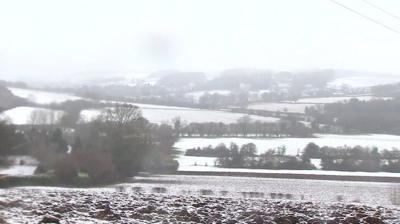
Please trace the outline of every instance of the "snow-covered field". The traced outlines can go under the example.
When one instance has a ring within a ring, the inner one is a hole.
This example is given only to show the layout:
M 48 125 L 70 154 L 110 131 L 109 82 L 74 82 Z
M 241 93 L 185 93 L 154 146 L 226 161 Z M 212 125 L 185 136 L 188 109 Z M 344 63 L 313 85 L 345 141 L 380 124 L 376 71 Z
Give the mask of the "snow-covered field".
M 376 172 L 361 172 L 339 171 L 313 170 L 280 170 L 260 169 L 238 168 L 222 168 L 216 166 L 217 161 L 217 157 L 202 157 L 188 156 L 180 155 L 177 159 L 179 163 L 178 171 L 185 171 L 208 172 L 224 172 L 247 173 L 255 173 L 288 174 L 296 174 L 319 175 L 326 175 L 349 176 L 357 176 L 380 177 L 400 177 L 400 173 Z M 320 167 L 320 164 L 316 164 L 315 163 L 316 167 Z
M 262 139 L 258 138 L 254 139 L 248 138 L 182 138 L 174 145 L 178 150 L 184 152 L 188 149 L 198 147 L 215 146 L 221 143 L 225 143 L 228 147 L 231 142 L 238 144 L 239 146 L 248 143 L 254 143 L 257 147 L 258 153 L 262 153 L 272 148 L 276 148 L 282 146 L 286 146 L 286 154 L 291 155 L 295 155 L 303 150 L 308 143 L 313 142 L 320 146 L 330 146 L 334 147 L 347 146 L 355 146 L 357 145 L 369 147 L 377 146 L 380 150 L 396 148 L 400 146 L 400 136 L 388 135 L 324 135 L 316 135 L 317 138 L 276 138 Z M 273 173 L 280 172 L 284 173 L 321 174 L 349 175 L 376 176 L 396 176 L 400 177 L 400 174 L 386 173 L 343 172 L 333 171 L 321 171 L 317 170 L 307 171 L 297 171 L 250 169 L 230 169 L 214 167 L 216 158 L 208 157 L 197 157 L 180 155 L 178 158 L 179 165 L 179 170 L 184 171 L 204 171 L 227 172 L 250 172 Z
M 22 176 L 26 176 L 33 175 L 36 168 L 38 164 L 37 160 L 30 156 L 10 156 L 6 158 L 13 164 L 9 167 L 1 167 L 0 170 L 0 174 L 5 175 Z
M 36 168 L 36 165 L 14 165 L 7 168 L 0 168 L 0 174 L 4 175 L 21 176 L 28 176 L 33 175 Z
M 161 106 L 157 105 L 141 104 L 133 104 L 140 107 L 145 118 L 154 123 L 168 123 L 172 121 L 175 117 L 180 117 L 182 121 L 190 123 L 191 122 L 211 122 L 234 123 L 240 118 L 247 114 L 224 112 L 226 111 L 220 111 L 206 110 L 196 109 L 173 107 Z M 100 114 L 100 110 L 94 109 L 90 110 L 84 110 L 80 113 L 83 121 L 89 121 L 95 118 Z M 274 123 L 279 121 L 279 118 L 250 115 L 250 119 L 266 122 Z
M 247 109 L 260 110 L 277 112 L 276 111 L 282 112 L 301 113 L 305 113 L 305 108 L 308 107 L 315 106 L 315 104 L 299 103 L 255 103 L 248 106 Z
M 230 123 L 234 123 L 240 118 L 247 115 L 246 114 L 225 112 L 225 111 L 200 110 L 166 110 L 152 109 L 142 108 L 143 116 L 151 121 L 151 122 L 160 123 L 167 121 L 171 121 L 174 118 L 178 116 L 180 117 L 182 121 L 190 123 L 191 122 L 215 122 Z M 249 117 L 253 120 L 258 120 L 260 121 L 274 123 L 279 121 L 279 118 L 250 115 Z
M 200 171 L 201 171 L 202 167 L 215 167 L 216 158 L 214 157 L 204 157 L 188 156 L 180 155 L 178 158 L 179 166 L 179 170 L 190 171 L 191 166 L 192 167 L 196 167 L 194 171 Z
M 400 148 L 400 136 L 390 135 L 370 134 L 372 135 L 344 135 L 322 134 L 317 134 L 315 138 L 181 138 L 174 146 L 179 150 L 183 152 L 187 149 L 198 147 L 215 146 L 221 143 L 225 143 L 228 147 L 232 141 L 240 146 L 249 143 L 254 143 L 257 147 L 258 152 L 262 153 L 268 150 L 282 146 L 286 146 L 286 154 L 291 155 L 295 155 L 299 152 L 301 152 L 308 143 L 312 142 L 320 146 L 330 146 L 334 147 L 347 146 L 356 146 L 358 145 L 368 147 L 372 147 L 376 146 L 380 149 L 385 149 Z
M 120 101 L 102 100 L 100 100 L 100 103 L 119 104 L 124 104 L 133 105 L 137 106 L 141 108 L 152 109 L 157 109 L 176 110 L 192 110 L 190 111 L 197 110 L 202 110 L 200 109 L 184 107 L 166 106 L 162 105 L 150 104 L 137 103 Z
M 182 155 L 178 157 L 179 166 L 178 170 L 181 171 L 211 172 L 224 172 L 247 173 L 275 174 L 295 174 L 318 175 L 324 175 L 347 176 L 356 176 L 379 177 L 400 177 L 400 173 L 378 172 L 361 172 L 339 171 L 313 170 L 281 170 L 261 169 L 239 168 L 222 168 L 216 166 L 217 158 L 213 157 L 204 157 L 186 156 Z M 317 167 L 320 167 L 320 164 L 313 164 Z
M 216 167 L 213 165 L 203 165 L 205 161 L 200 159 L 198 160 L 192 160 L 198 164 L 196 165 L 187 165 L 179 166 L 179 171 L 215 172 L 225 172 L 248 173 L 261 173 L 284 174 L 296 174 L 319 175 L 326 175 L 349 176 L 358 176 L 379 177 L 400 177 L 400 173 L 376 172 L 361 172 L 339 171 L 312 170 L 281 170 L 259 169 L 237 168 L 224 168 Z M 211 164 L 215 163 L 216 158 L 208 157 L 208 163 Z
M 371 87 L 371 86 L 389 84 L 400 82 L 400 77 L 396 76 L 350 76 L 348 77 L 338 78 L 328 83 L 328 86 L 332 87 L 339 88 L 344 85 L 350 86 L 354 88 Z
M 71 100 L 77 100 L 82 99 L 82 98 L 68 94 L 58 93 L 49 92 L 45 91 L 33 90 L 29 89 L 17 88 L 9 87 L 8 89 L 15 95 L 19 97 L 27 99 L 29 101 L 40 104 L 60 103 Z
M 117 185 L 92 188 L 28 187 L 23 187 L 0 189 L 0 199 L 2 203 L 1 217 L 4 223 L 133 223 L 273 223 L 339 223 L 331 220 L 349 220 L 353 223 L 377 223 L 398 224 L 400 220 L 400 214 L 398 205 L 398 192 L 399 186 L 395 184 L 305 180 L 262 178 L 207 176 L 172 175 L 163 175 L 137 178 L 134 183 L 125 183 Z M 340 223 L 351 223 L 345 221 Z
M 0 114 L 0 119 L 4 119 L 15 125 L 38 124 L 51 124 L 57 122 L 61 118 L 64 113 L 63 111 L 53 110 L 43 108 L 35 107 L 17 107 L 12 109 L 5 111 Z
M 302 98 L 295 101 L 286 101 L 278 103 L 257 103 L 251 104 L 246 108 L 250 109 L 257 110 L 286 112 L 299 113 L 305 113 L 305 108 L 315 106 L 320 104 L 324 104 L 341 102 L 345 102 L 355 98 L 361 101 L 368 101 L 376 99 L 382 99 L 386 100 L 393 99 L 390 97 L 385 97 L 363 96 L 343 96 L 341 97 L 330 97 L 308 98 Z
M 241 117 L 246 115 L 244 114 L 221 111 L 205 110 L 182 107 L 167 106 L 135 103 L 128 103 L 141 107 L 144 117 L 155 123 L 171 122 L 172 119 L 179 116 L 184 122 L 215 122 L 232 123 L 237 121 Z M 27 99 L 32 102 L 40 104 L 59 103 L 71 100 L 78 100 L 82 98 L 73 95 L 26 89 L 16 88 L 9 88 L 13 94 Z M 48 113 L 52 111 L 46 109 L 30 107 L 17 107 L 2 113 L 1 117 L 9 119 L 12 123 L 19 125 L 22 124 L 30 124 L 32 119 L 32 111 L 40 111 Z M 84 110 L 81 114 L 83 121 L 90 121 L 99 115 L 100 110 Z M 254 120 L 258 120 L 266 122 L 278 122 L 279 118 L 255 116 L 249 116 Z M 126 102 L 112 101 L 99 101 L 103 103 L 110 103 L 123 104 Z M 55 111 L 56 116 L 62 115 L 62 111 Z

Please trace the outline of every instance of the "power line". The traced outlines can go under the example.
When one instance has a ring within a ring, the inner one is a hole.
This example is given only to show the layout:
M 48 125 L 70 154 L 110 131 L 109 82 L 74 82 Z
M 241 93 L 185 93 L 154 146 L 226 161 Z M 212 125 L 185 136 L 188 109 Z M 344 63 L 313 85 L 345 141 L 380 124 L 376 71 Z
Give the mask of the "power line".
M 366 0 L 362 0 L 362 1 L 371 6 L 379 10 L 380 11 L 381 11 L 390 16 L 398 20 L 400 20 L 400 17 L 396 15 L 395 14 L 388 11 L 383 8 L 376 5 Z
M 391 31 L 396 33 L 396 34 L 400 35 L 400 31 L 397 30 L 389 26 L 384 24 L 379 21 L 374 19 L 359 12 L 349 7 L 334 0 L 329 0 L 332 2 L 339 6 L 340 6 L 362 17 L 365 19 L 369 20 L 369 21 L 381 26 Z

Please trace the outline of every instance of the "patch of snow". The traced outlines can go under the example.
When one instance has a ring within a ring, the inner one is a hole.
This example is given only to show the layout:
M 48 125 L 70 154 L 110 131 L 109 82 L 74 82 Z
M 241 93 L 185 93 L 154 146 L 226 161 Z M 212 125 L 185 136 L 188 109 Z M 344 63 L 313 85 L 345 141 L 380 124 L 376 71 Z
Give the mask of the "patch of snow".
M 400 82 L 400 77 L 396 76 L 350 76 L 348 77 L 338 78 L 328 83 L 328 86 L 334 88 L 339 88 L 344 85 L 346 85 L 354 88 L 358 88 L 369 87 L 377 85 L 391 84 L 395 83 Z
M 30 107 L 17 107 L 12 109 L 4 111 L 0 114 L 0 118 L 8 120 L 13 124 L 17 125 L 38 124 L 51 124 L 56 122 L 62 117 L 65 112 L 64 111 L 45 109 L 46 108 Z
M 233 113 L 224 111 L 220 111 L 199 109 L 194 109 L 182 107 L 172 107 L 155 105 L 143 104 L 133 104 L 140 107 L 142 111 L 143 117 L 154 123 L 170 123 L 175 117 L 180 117 L 182 121 L 190 123 L 193 122 L 215 122 L 230 123 L 234 123 L 240 118 L 247 115 L 240 113 Z M 90 109 L 81 111 L 81 117 L 83 121 L 89 121 L 95 119 L 101 112 L 101 110 L 95 109 Z M 253 115 L 248 115 L 251 119 L 265 122 L 274 123 L 278 122 L 281 119 L 273 117 L 265 117 Z
M 7 88 L 15 95 L 19 97 L 27 99 L 28 101 L 40 104 L 62 103 L 63 102 L 71 100 L 78 100 L 82 99 L 81 97 L 70 95 L 71 94 L 58 93 L 36 90 L 19 88 L 9 87 Z
M 400 177 L 400 173 L 376 172 L 362 172 L 340 171 L 336 171 L 314 170 L 281 170 L 259 169 L 237 168 L 223 168 L 212 166 L 179 166 L 178 171 L 186 171 L 209 172 L 227 172 L 250 173 L 260 173 L 283 174 L 295 174 L 318 175 L 327 175 L 350 176 L 358 176 L 379 177 Z M 197 162 L 201 162 L 200 160 Z
M 0 169 L 0 174 L 6 175 L 17 176 L 28 176 L 33 175 L 36 168 L 36 166 L 34 165 L 14 165 L 7 168 Z
M 313 165 L 318 169 L 322 169 L 321 160 L 322 159 L 310 159 L 311 164 Z

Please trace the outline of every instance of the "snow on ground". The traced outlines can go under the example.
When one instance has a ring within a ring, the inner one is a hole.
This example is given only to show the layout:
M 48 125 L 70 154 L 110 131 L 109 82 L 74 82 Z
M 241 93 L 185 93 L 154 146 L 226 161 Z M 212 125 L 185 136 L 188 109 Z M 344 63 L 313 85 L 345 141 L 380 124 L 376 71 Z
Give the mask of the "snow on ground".
M 340 171 L 336 171 L 314 170 L 280 170 L 260 169 L 238 168 L 222 168 L 211 165 L 206 166 L 202 165 L 195 165 L 180 165 L 178 169 L 180 171 L 186 171 L 209 172 L 226 172 L 249 173 L 262 173 L 285 174 L 297 174 L 320 175 L 327 175 L 350 176 L 358 176 L 379 177 L 400 177 L 400 173 L 376 172 L 362 172 Z M 205 162 L 201 158 L 197 160 L 193 160 L 198 164 L 201 164 Z
M 332 87 L 339 88 L 344 85 L 346 85 L 355 88 L 369 87 L 377 85 L 391 84 L 395 83 L 400 82 L 400 77 L 396 76 L 350 76 L 348 77 L 338 78 L 328 83 L 328 86 Z
M 232 113 L 224 111 L 218 111 L 198 109 L 194 109 L 182 107 L 171 107 L 155 105 L 143 104 L 133 104 L 140 107 L 145 118 L 154 123 L 168 123 L 172 121 L 175 117 L 180 117 L 182 121 L 190 123 L 191 122 L 212 122 L 233 123 L 237 121 L 240 117 L 246 116 L 246 114 L 238 113 Z M 100 110 L 96 109 L 91 109 L 87 110 L 83 110 L 81 113 L 82 121 L 89 121 L 95 118 L 100 114 Z M 250 119 L 266 122 L 274 123 L 279 121 L 279 118 L 250 115 Z
M 3 119 L 8 120 L 13 124 L 17 125 L 36 124 L 50 124 L 55 122 L 59 120 L 64 113 L 63 111 L 46 109 L 45 108 L 33 107 L 17 107 L 12 109 L 5 111 L 0 114 L 0 119 Z
M 288 112 L 295 113 L 305 113 L 305 108 L 308 107 L 315 106 L 315 104 L 297 103 L 254 103 L 256 104 L 251 104 L 246 108 L 249 109 L 257 110 L 270 111 Z
M 322 175 L 327 175 L 350 176 L 357 176 L 380 177 L 400 177 L 400 173 L 378 172 L 362 172 L 340 171 L 312 170 L 281 170 L 261 169 L 239 168 L 222 168 L 216 166 L 217 158 L 215 157 L 202 157 L 186 156 L 182 155 L 178 157 L 179 166 L 178 171 L 185 171 L 208 172 L 227 172 L 250 173 L 262 173 L 285 174 L 299 174 Z M 320 160 L 319 159 L 312 161 L 314 165 L 315 164 L 317 168 L 320 168 Z
M 182 119 L 181 120 L 189 123 L 194 122 L 215 122 L 230 123 L 234 123 L 240 118 L 247 115 L 246 114 L 225 112 L 225 111 L 200 110 L 163 110 L 142 108 L 143 116 L 151 121 L 151 122 L 160 123 L 167 121 L 171 121 L 174 118 L 178 116 Z M 253 120 L 258 120 L 260 121 L 274 123 L 279 121 L 279 118 L 250 115 L 249 117 Z
M 282 146 L 286 146 L 286 154 L 291 155 L 295 155 L 303 149 L 309 142 L 313 142 L 320 146 L 327 146 L 338 147 L 346 145 L 349 146 L 354 146 L 358 145 L 371 147 L 375 146 L 381 149 L 391 149 L 400 146 L 400 136 L 388 135 L 379 135 L 375 134 L 369 135 L 326 135 L 319 134 L 314 138 L 276 138 L 262 139 L 258 138 L 254 139 L 248 138 L 182 138 L 173 146 L 183 153 L 182 154 L 178 157 L 179 167 L 179 171 L 199 171 L 222 172 L 241 172 L 264 173 L 285 173 L 308 174 L 335 175 L 347 175 L 370 176 L 381 176 L 400 177 L 400 174 L 393 173 L 377 172 L 373 173 L 367 172 L 324 171 L 318 170 L 276 170 L 254 169 L 236 169 L 215 167 L 216 161 L 216 157 L 204 157 L 184 156 L 183 154 L 186 150 L 192 148 L 198 147 L 215 146 L 221 143 L 225 143 L 228 147 L 231 142 L 238 144 L 239 146 L 248 143 L 254 143 L 257 147 L 258 153 L 262 153 L 271 148 L 276 148 Z M 320 167 L 320 161 L 316 160 L 312 162 L 317 168 Z
M 310 163 L 316 167 L 318 169 L 322 169 L 322 163 L 321 159 L 310 159 Z
M 113 104 L 120 105 L 133 105 L 141 108 L 156 109 L 161 109 L 180 110 L 202 110 L 200 109 L 193 108 L 183 107 L 168 106 L 162 105 L 150 104 L 146 104 L 130 102 L 119 101 L 107 100 L 101 100 L 98 102 L 103 103 Z
M 88 109 L 86 110 L 82 110 L 80 113 L 80 122 L 89 122 L 95 119 L 101 114 L 101 110 L 97 109 Z
M 34 171 L 39 162 L 34 158 L 30 156 L 10 156 L 6 159 L 10 161 L 12 165 L 8 167 L 0 167 L 0 174 L 3 175 L 24 176 L 34 175 Z
M 14 165 L 7 168 L 0 168 L 0 174 L 4 175 L 21 176 L 28 176 L 33 175 L 36 168 L 36 165 Z
M 50 92 L 44 91 L 27 89 L 10 87 L 8 89 L 15 95 L 19 97 L 27 99 L 29 101 L 40 104 L 61 103 L 70 100 L 79 100 L 83 98 L 75 96 L 69 94 L 59 93 Z
M 276 179 L 268 178 L 259 178 L 174 175 L 163 175 L 140 178 L 134 183 L 126 183 L 113 186 L 97 188 L 75 188 L 23 187 L 0 189 L 0 197 L 2 204 L 2 220 L 8 223 L 157 223 L 333 223 L 340 223 L 332 220 L 349 220 L 353 223 L 386 223 L 390 224 L 399 223 L 398 185 L 383 183 L 366 183 L 331 181 Z M 351 223 L 346 221 L 341 223 Z
M 27 155 L 12 155 L 14 156 L 9 156 L 8 155 L 7 160 L 12 162 L 10 163 L 13 165 L 19 165 L 23 163 L 25 165 L 37 165 L 39 164 L 38 159 L 37 161 L 34 157 Z
M 269 149 L 284 146 L 286 147 L 286 154 L 291 155 L 295 155 L 299 152 L 301 152 L 308 143 L 312 142 L 320 146 L 330 146 L 334 147 L 347 146 L 354 146 L 358 145 L 368 147 L 378 147 L 380 150 L 385 149 L 399 148 L 400 144 L 400 136 L 390 135 L 380 135 L 376 134 L 366 135 L 344 135 L 322 134 L 315 134 L 316 138 L 183 138 L 179 139 L 174 146 L 179 150 L 183 152 L 188 149 L 200 147 L 212 146 L 216 146 L 221 143 L 225 143 L 228 147 L 232 141 L 240 146 L 249 143 L 254 143 L 257 147 L 258 153 L 263 153 Z
M 181 155 L 178 157 L 179 167 L 181 168 L 185 167 L 200 166 L 198 167 L 213 166 L 213 168 L 216 164 L 216 158 L 214 157 L 203 157 L 189 156 L 185 156 Z
M 331 97 L 307 98 L 302 98 L 295 101 L 285 101 L 278 103 L 257 103 L 251 104 L 247 107 L 248 109 L 268 111 L 273 111 L 299 113 L 305 113 L 305 108 L 315 106 L 319 104 L 335 103 L 348 101 L 355 98 L 361 101 L 369 101 L 375 99 L 382 99 L 386 100 L 393 99 L 390 97 L 380 97 L 368 96 L 364 95 L 362 96 L 353 96 Z

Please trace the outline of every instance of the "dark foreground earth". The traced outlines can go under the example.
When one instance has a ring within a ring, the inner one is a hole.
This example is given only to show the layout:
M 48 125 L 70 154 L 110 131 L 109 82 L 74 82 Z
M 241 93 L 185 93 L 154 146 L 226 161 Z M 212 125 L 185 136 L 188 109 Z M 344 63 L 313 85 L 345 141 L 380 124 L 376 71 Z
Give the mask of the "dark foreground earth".
M 0 190 L 0 223 L 188 223 L 254 223 L 258 224 L 265 223 L 289 224 L 300 223 L 308 223 L 312 224 L 325 223 L 331 224 L 340 223 L 368 223 L 372 224 L 387 223 L 400 223 L 400 215 L 399 210 L 395 208 L 373 207 L 357 204 L 329 203 L 315 203 L 298 200 L 275 200 L 205 196 L 171 195 L 161 193 L 147 194 L 136 192 L 122 192 L 106 189 L 74 189 L 52 188 L 11 188 Z

